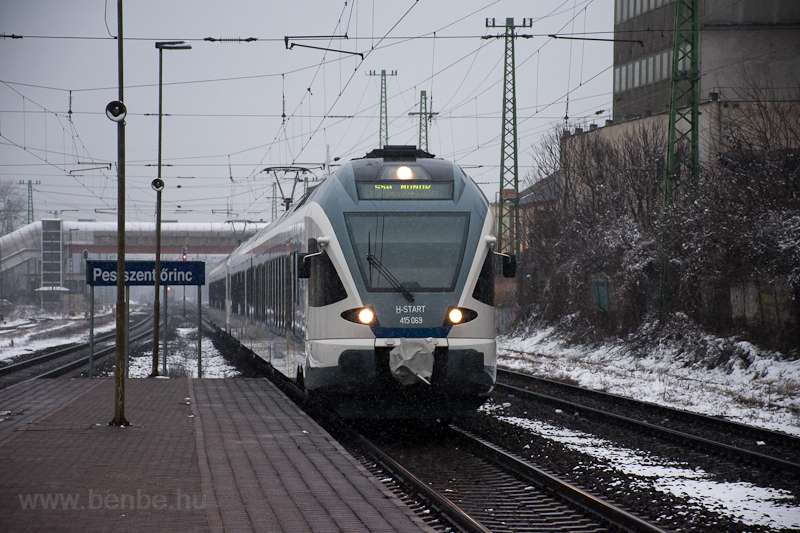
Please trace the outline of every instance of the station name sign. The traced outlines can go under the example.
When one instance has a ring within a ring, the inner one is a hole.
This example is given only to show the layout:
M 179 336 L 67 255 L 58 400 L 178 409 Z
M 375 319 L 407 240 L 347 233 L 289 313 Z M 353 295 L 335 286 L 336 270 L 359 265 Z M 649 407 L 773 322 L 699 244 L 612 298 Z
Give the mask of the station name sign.
M 205 261 L 161 261 L 160 285 L 170 285 L 174 286 L 189 285 L 205 285 Z M 117 286 L 117 261 L 109 261 L 93 260 L 86 262 L 86 283 L 91 286 Z M 125 286 L 155 286 L 155 261 L 125 261 Z

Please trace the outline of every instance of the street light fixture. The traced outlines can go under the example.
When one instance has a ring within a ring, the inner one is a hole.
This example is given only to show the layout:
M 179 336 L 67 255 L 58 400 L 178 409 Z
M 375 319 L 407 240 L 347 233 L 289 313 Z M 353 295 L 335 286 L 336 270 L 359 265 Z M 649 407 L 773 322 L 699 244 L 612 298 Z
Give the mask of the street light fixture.
M 182 41 L 155 42 L 155 46 L 159 51 L 159 97 L 158 130 L 158 177 L 152 182 L 151 186 L 157 193 L 156 247 L 155 258 L 155 268 L 154 319 L 154 334 L 153 367 L 150 376 L 154 377 L 158 376 L 160 309 L 160 299 L 159 299 L 161 264 L 160 260 L 161 250 L 161 199 L 164 183 L 161 178 L 162 158 L 162 112 L 163 64 L 163 50 L 189 50 L 191 46 Z M 166 376 L 166 364 L 167 352 L 165 344 L 164 351 L 163 372 Z

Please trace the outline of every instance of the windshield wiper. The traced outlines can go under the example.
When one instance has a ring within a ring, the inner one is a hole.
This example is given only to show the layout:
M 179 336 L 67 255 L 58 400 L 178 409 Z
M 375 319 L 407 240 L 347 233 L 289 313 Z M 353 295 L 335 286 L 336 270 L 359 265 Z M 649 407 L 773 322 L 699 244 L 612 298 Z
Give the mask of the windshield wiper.
M 370 252 L 367 253 L 367 262 L 376 269 L 393 287 L 401 292 L 406 299 L 410 302 L 414 302 L 414 295 L 400 283 L 390 271 Z

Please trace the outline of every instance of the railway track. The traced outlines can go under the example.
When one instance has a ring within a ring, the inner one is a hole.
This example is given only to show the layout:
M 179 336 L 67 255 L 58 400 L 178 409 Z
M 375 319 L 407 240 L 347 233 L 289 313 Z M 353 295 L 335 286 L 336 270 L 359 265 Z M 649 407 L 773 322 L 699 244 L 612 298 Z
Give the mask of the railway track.
M 544 394 L 526 399 L 521 391 L 498 387 L 491 400 L 475 417 L 457 420 L 457 427 L 434 424 L 388 426 L 373 422 L 361 426 L 343 422 L 317 405 L 309 404 L 294 384 L 262 361 L 265 373 L 350 451 L 355 458 L 437 531 L 706 531 L 715 533 L 793 531 L 795 502 L 800 501 L 800 480 L 791 472 L 735 456 L 728 451 L 712 451 L 694 441 L 656 436 L 602 417 L 593 411 L 577 409 L 578 403 L 553 404 L 543 398 Z M 572 439 L 581 438 L 605 453 L 595 454 L 576 442 L 565 442 L 549 436 L 550 427 Z M 650 425 L 679 418 L 677 413 L 668 415 L 654 414 Z M 753 439 L 747 426 L 738 425 L 744 441 Z M 257 360 L 249 350 L 240 346 L 243 360 Z M 502 372 L 498 379 L 507 386 L 511 377 Z M 694 431 L 709 440 L 703 428 Z M 551 517 L 546 524 L 538 520 L 544 515 Z M 228 347 L 238 353 L 236 342 Z M 734 496 L 747 493 L 743 500 Z
M 782 433 L 707 416 L 630 399 L 505 370 L 498 370 L 498 389 L 533 402 L 543 402 L 557 408 L 618 424 L 690 447 L 699 447 L 712 453 L 725 455 L 735 460 L 765 467 L 800 478 L 800 438 Z
M 4 388 L 25 380 L 41 378 L 51 378 L 63 375 L 89 364 L 91 355 L 89 353 L 90 342 L 63 347 L 52 352 L 28 359 L 12 364 L 0 367 L 0 388 Z M 94 338 L 95 348 L 93 357 L 95 362 L 117 350 L 113 341 L 109 347 L 108 342 L 114 340 L 116 333 L 113 331 Z M 132 342 L 152 335 L 152 330 L 147 329 L 151 322 L 152 316 L 144 319 L 130 328 L 131 335 L 130 340 Z
M 424 431 L 409 432 L 406 424 L 393 430 L 358 427 L 358 442 L 388 471 L 422 495 L 459 527 L 467 531 L 493 532 L 542 531 L 599 532 L 609 531 L 656 532 L 665 531 L 614 504 L 603 500 L 506 452 L 499 447 L 455 427 L 429 427 Z
M 455 427 L 436 423 L 420 424 L 353 424 L 346 422 L 320 405 L 306 403 L 303 392 L 278 372 L 270 372 L 270 378 L 296 402 L 305 406 L 309 413 L 351 451 L 354 455 L 414 508 L 422 508 L 421 514 L 440 531 L 494 532 L 541 531 L 600 532 L 618 531 L 655 533 L 664 530 L 629 512 L 508 453 L 499 447 Z

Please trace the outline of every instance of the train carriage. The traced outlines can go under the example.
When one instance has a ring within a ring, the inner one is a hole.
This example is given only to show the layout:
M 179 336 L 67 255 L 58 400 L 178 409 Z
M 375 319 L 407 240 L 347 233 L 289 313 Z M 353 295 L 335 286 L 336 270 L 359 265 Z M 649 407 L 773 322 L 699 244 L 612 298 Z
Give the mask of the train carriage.
M 387 146 L 345 164 L 300 199 L 282 217 L 242 245 L 210 273 L 210 318 L 221 328 L 288 377 L 296 380 L 311 395 L 321 398 L 343 416 L 392 418 L 403 417 L 446 418 L 468 415 L 483 403 L 494 384 L 496 372 L 494 281 L 496 266 L 502 263 L 505 276 L 513 275 L 515 258 L 494 252 L 493 219 L 487 200 L 475 183 L 454 163 L 439 159 L 412 146 Z

